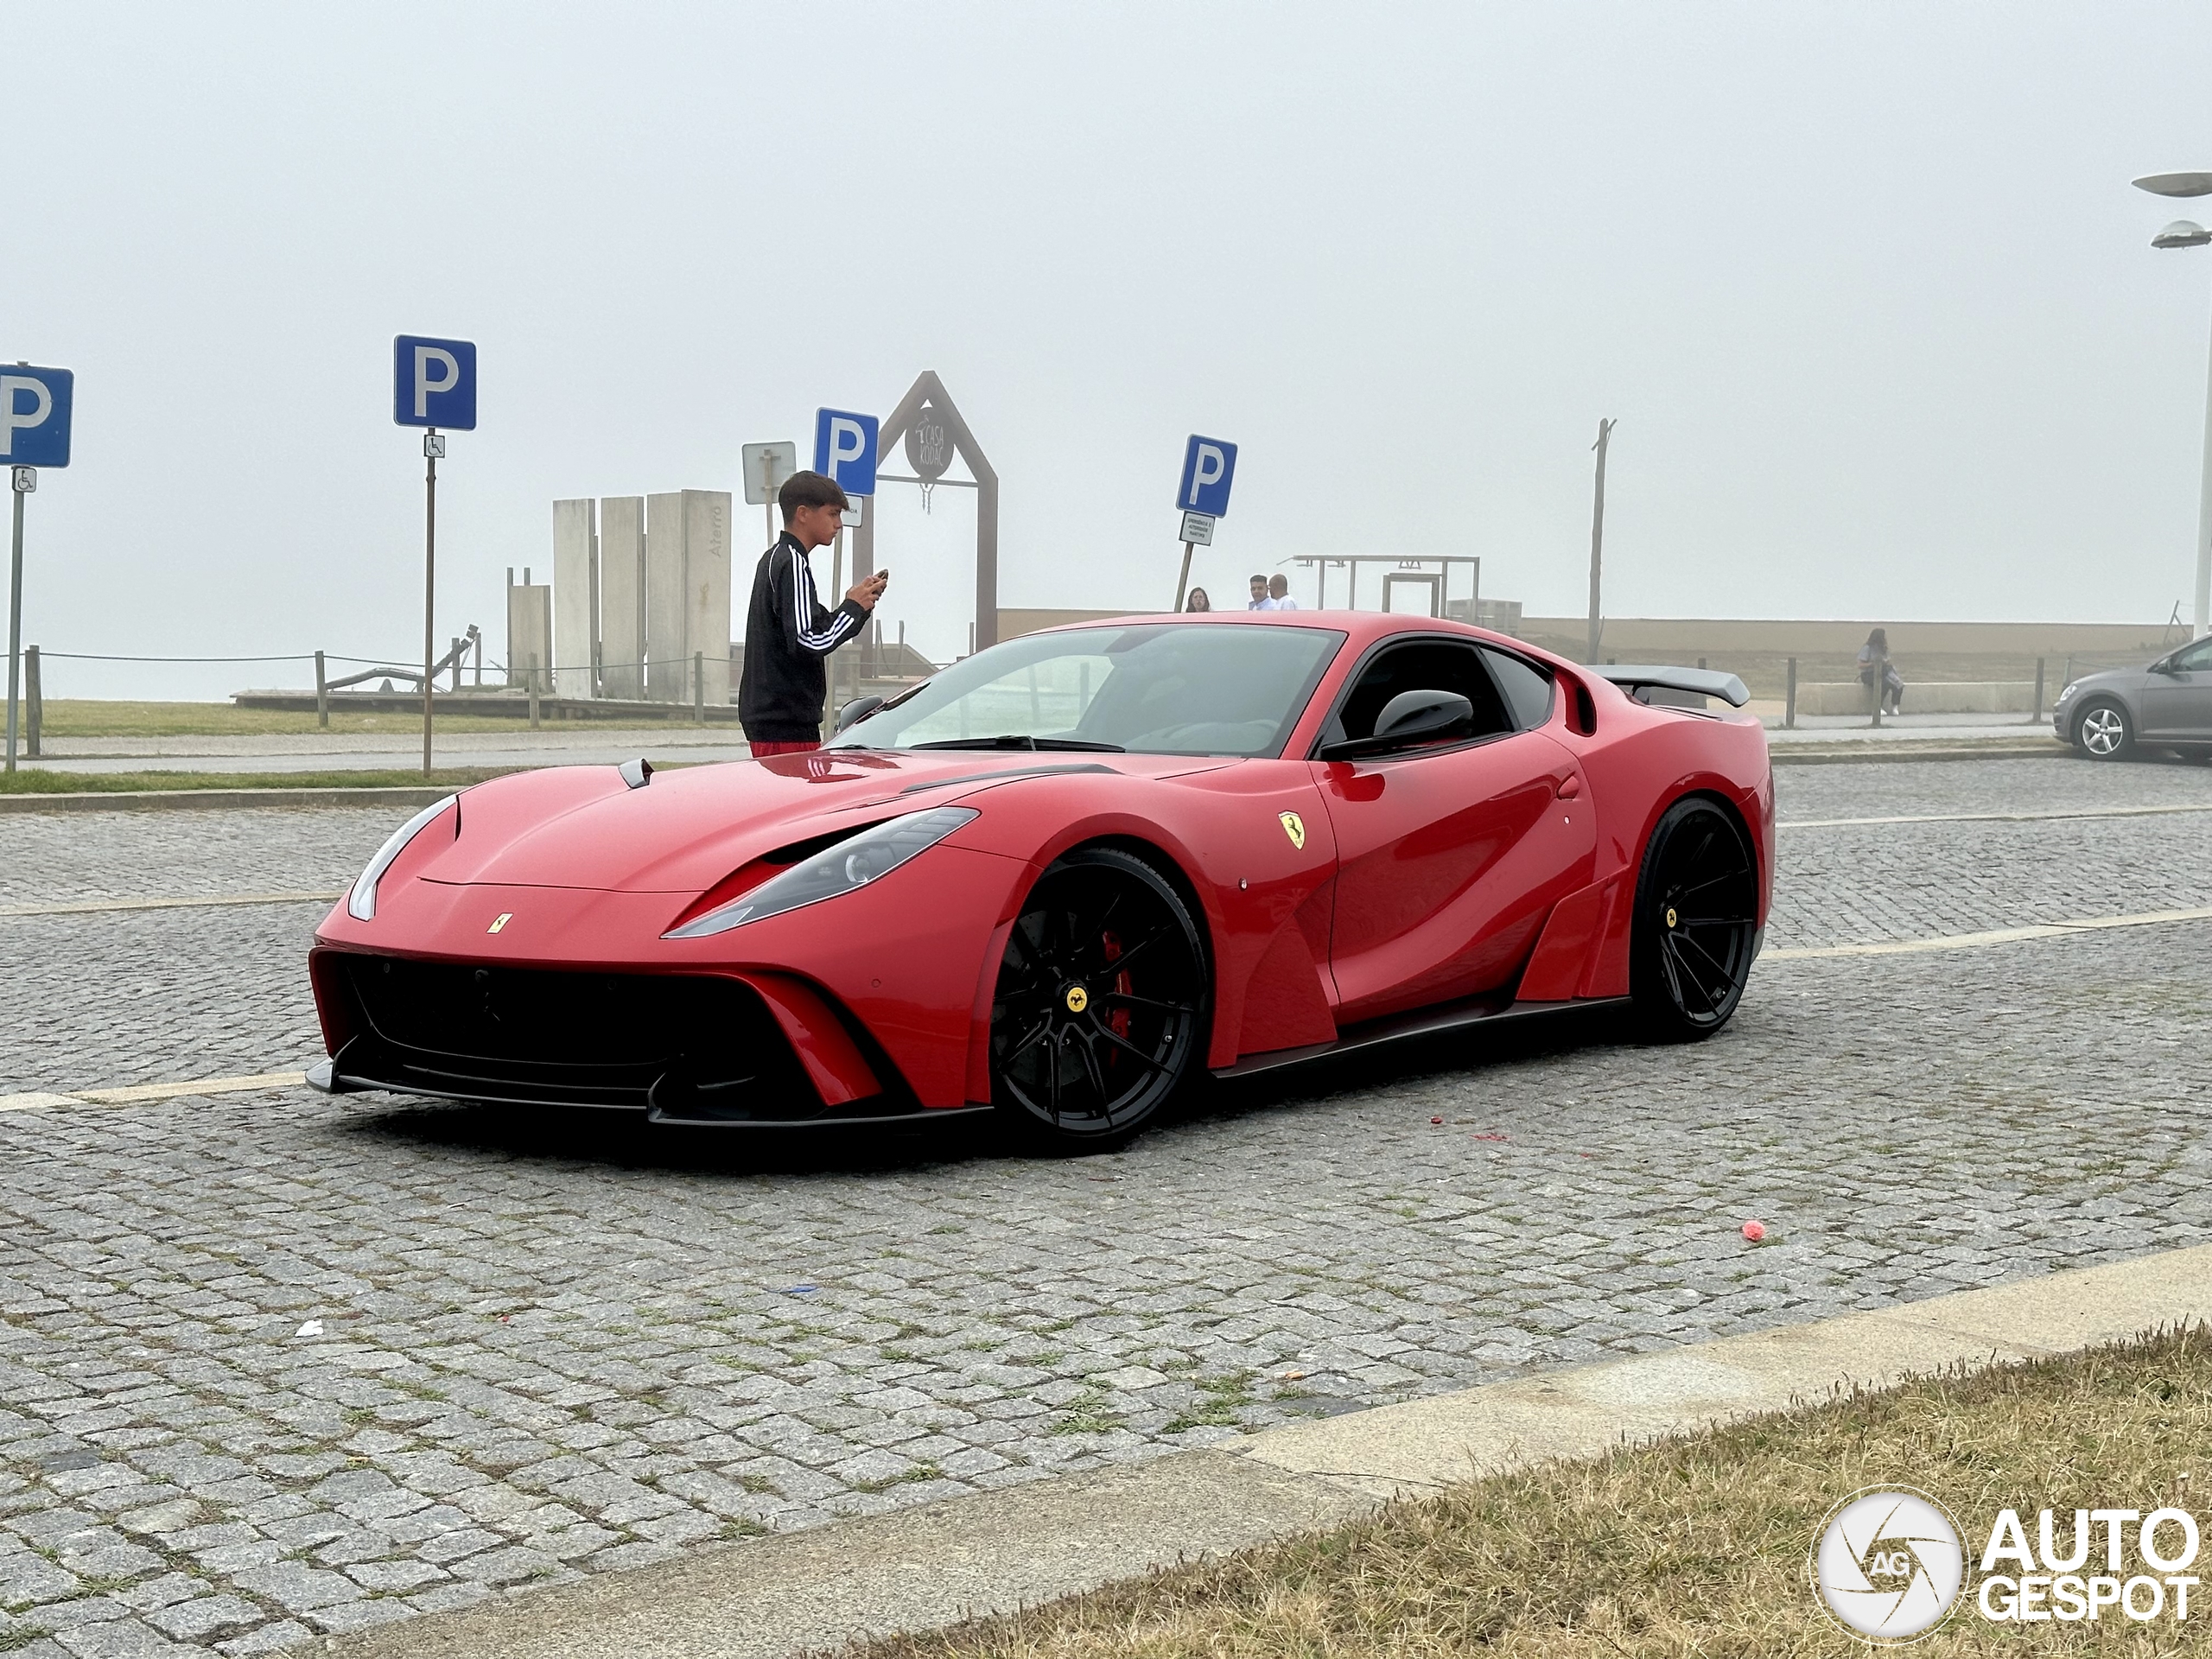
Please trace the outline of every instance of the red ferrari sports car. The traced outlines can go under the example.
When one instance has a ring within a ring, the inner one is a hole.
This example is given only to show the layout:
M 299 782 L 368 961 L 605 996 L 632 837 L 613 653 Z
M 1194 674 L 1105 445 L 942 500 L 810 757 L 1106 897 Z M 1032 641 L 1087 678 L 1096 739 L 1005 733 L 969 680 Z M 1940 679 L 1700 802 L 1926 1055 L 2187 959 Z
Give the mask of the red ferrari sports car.
M 890 701 L 849 704 L 822 752 L 655 772 L 645 762 L 531 771 L 475 786 L 421 811 L 390 839 L 319 929 L 310 969 L 329 1058 L 310 1075 L 320 1086 L 507 1103 L 633 1109 L 657 1122 L 739 1125 L 916 1121 L 991 1110 L 1066 1143 L 1114 1142 L 1134 1132 L 1201 1070 L 1235 1076 L 1398 1038 L 1566 1007 L 1623 1001 L 1657 1035 L 1694 1039 L 1729 1020 L 1758 950 L 1771 887 L 1774 792 L 1764 737 L 1734 676 L 1674 668 L 1585 667 L 1451 620 L 1316 611 L 1146 617 L 1039 632 L 981 652 Z

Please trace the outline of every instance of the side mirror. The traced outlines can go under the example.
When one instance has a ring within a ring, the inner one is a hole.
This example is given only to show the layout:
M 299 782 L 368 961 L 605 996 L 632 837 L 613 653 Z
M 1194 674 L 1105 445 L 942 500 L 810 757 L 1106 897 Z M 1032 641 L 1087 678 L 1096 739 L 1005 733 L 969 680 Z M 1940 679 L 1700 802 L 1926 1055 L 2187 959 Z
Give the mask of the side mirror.
M 886 700 L 879 696 L 869 695 L 849 701 L 839 709 L 836 720 L 834 734 L 841 734 L 851 726 L 875 712 L 884 705 Z
M 1422 743 L 1465 735 L 1472 730 L 1473 715 L 1471 702 L 1462 695 L 1440 690 L 1425 690 L 1403 692 L 1392 698 L 1378 715 L 1374 734 L 1369 739 L 1346 741 L 1325 747 L 1320 753 L 1321 760 L 1338 760 L 1384 753 Z

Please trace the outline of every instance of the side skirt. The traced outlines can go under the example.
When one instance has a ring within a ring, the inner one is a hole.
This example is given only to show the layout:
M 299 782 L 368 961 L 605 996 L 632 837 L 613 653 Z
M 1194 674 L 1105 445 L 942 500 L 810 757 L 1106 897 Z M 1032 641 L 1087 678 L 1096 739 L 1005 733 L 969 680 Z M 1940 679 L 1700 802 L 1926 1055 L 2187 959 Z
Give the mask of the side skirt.
M 1213 1077 L 1227 1079 L 1336 1057 L 1361 1049 L 1463 1028 L 1568 1011 L 1623 1007 L 1631 1001 L 1627 996 L 1501 1004 L 1494 1001 L 1456 1004 L 1372 1020 L 1350 1029 L 1332 1043 L 1262 1052 L 1243 1057 L 1230 1066 L 1213 1069 Z

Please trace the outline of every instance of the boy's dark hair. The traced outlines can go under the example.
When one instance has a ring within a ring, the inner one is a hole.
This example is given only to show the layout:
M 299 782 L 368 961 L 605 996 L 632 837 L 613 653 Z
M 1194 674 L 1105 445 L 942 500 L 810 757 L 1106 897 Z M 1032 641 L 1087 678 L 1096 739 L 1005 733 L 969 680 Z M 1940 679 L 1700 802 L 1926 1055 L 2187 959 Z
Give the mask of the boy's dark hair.
M 778 501 L 784 524 L 788 527 L 801 507 L 836 505 L 842 511 L 849 509 L 849 503 L 842 489 L 830 478 L 813 471 L 798 471 L 791 475 L 779 488 Z

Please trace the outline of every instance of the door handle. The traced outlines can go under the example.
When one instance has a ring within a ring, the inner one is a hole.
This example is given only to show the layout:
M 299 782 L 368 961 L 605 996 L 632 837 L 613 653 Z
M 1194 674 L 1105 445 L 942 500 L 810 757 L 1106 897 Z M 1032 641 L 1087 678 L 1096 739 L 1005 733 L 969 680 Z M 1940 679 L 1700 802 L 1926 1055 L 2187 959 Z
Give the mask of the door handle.
M 1578 798 L 1581 791 L 1581 780 L 1579 773 L 1571 773 L 1556 785 L 1556 798 L 1562 799 L 1573 799 Z

